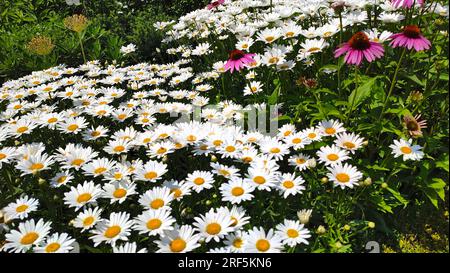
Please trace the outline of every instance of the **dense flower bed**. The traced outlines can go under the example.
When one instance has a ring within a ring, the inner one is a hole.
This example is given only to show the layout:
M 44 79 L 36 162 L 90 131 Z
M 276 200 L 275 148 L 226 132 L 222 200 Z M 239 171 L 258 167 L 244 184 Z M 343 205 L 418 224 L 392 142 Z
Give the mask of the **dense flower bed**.
M 83 252 L 339 252 L 360 251 L 368 240 L 373 240 L 383 216 L 408 205 L 410 201 L 430 199 L 436 206 L 444 194 L 448 172 L 448 155 L 437 152 L 445 149 L 445 137 L 424 133 L 428 123 L 417 115 L 424 95 L 437 104 L 444 102 L 441 118 L 448 114 L 448 96 L 440 90 L 448 85 L 448 71 L 431 64 L 431 52 L 447 52 L 447 32 L 428 33 L 430 20 L 448 20 L 448 8 L 437 2 L 401 0 L 385 1 L 268 1 L 221 1 L 181 17 L 177 22 L 160 22 L 154 25 L 166 35 L 162 49 L 173 57 L 174 62 L 166 64 L 141 63 L 132 65 L 107 64 L 91 61 L 76 67 L 61 65 L 4 83 L 1 90 L 0 164 L 3 196 L 8 202 L 3 209 L 3 250 L 13 252 L 70 252 L 76 243 Z M 271 130 L 250 126 L 258 116 L 280 125 Z M 430 127 L 442 134 L 447 129 L 439 120 Z M 122 47 L 123 55 L 133 54 L 135 46 Z M 445 55 L 432 62 L 448 62 Z M 405 182 L 420 175 L 415 182 L 405 186 Z M 435 149 L 425 150 L 428 143 Z

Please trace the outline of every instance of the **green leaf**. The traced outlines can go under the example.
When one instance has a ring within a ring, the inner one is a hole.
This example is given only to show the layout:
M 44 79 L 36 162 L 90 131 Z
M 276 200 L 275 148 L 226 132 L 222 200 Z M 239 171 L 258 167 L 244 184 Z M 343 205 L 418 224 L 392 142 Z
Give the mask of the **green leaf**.
M 446 185 L 445 181 L 440 178 L 433 178 L 432 181 L 432 183 L 428 184 L 428 187 L 435 190 L 437 195 L 443 200 L 445 199 L 445 193 L 444 189 Z
M 370 78 L 367 80 L 360 86 L 352 92 L 348 99 L 348 107 L 353 107 L 352 109 L 348 109 L 351 111 L 364 101 L 366 99 L 369 97 L 374 86 L 377 81 L 378 77 L 373 77 L 375 78 Z
M 387 188 L 388 191 L 399 201 L 404 205 L 405 208 L 409 202 L 409 201 L 404 198 L 401 194 L 401 193 L 391 188 Z
M 281 87 L 281 83 L 280 85 L 279 81 L 275 88 L 273 92 L 268 98 L 268 104 L 271 105 L 275 105 L 277 103 L 279 94 L 279 91 Z
M 425 86 L 425 83 L 418 78 L 417 75 L 407 75 L 403 74 L 405 75 L 401 75 L 409 79 L 419 85 L 423 87 Z
M 449 154 L 445 154 L 444 156 L 437 161 L 436 162 L 436 167 L 445 170 L 447 172 L 449 172 Z

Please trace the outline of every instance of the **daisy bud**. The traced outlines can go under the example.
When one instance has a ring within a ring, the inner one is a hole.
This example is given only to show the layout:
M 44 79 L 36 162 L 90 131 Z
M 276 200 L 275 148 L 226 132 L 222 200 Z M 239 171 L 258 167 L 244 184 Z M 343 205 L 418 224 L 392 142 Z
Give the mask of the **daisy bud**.
M 336 242 L 335 245 L 335 247 L 339 249 L 340 247 L 341 249 L 342 245 L 340 242 Z
M 443 25 L 445 22 L 445 21 L 440 18 L 439 18 L 435 20 L 435 24 L 439 26 Z
M 343 227 L 345 231 L 348 231 L 352 228 L 347 224 L 345 225 L 343 226 L 345 227 Z
M 363 185 L 366 186 L 370 186 L 372 183 L 372 179 L 369 177 L 367 178 L 363 181 Z
M 212 197 L 212 198 L 216 199 L 217 198 L 217 194 L 213 194 Z
M 323 177 L 322 179 L 321 177 L 321 182 L 324 184 L 328 183 L 328 181 L 329 181 L 327 177 Z
M 373 229 L 374 227 L 375 229 L 375 223 L 370 221 L 371 222 L 367 222 L 369 223 L 367 224 L 369 228 Z
M 362 145 L 365 146 L 366 146 L 370 143 L 368 142 L 370 141 L 367 140 L 363 141 Z
M 297 215 L 299 219 L 300 223 L 305 225 L 309 223 L 310 217 L 311 219 L 312 210 L 310 209 L 308 210 L 304 209 L 297 212 Z
M 212 201 L 210 200 L 206 200 L 205 204 L 209 206 L 210 205 L 212 204 Z
M 388 184 L 387 183 L 383 183 L 382 182 L 381 187 L 384 189 L 388 188 Z
M 444 217 L 448 219 L 449 215 L 449 211 L 447 209 L 444 213 Z
M 206 241 L 205 240 L 204 238 L 200 238 L 198 241 L 198 243 L 202 244 Z
M 217 162 L 217 157 L 213 155 L 211 155 L 211 162 Z
M 39 178 L 38 183 L 40 186 L 44 185 L 46 182 L 46 180 L 42 178 Z
M 317 164 L 315 159 L 310 159 L 308 160 L 307 161 L 307 167 L 310 168 L 315 168 Z
M 167 155 L 164 155 L 162 159 L 163 160 L 161 161 L 166 163 L 168 160 L 168 159 Z
M 320 225 L 317 229 L 316 233 L 317 232 L 319 234 L 325 234 L 326 232 L 326 228 L 324 226 Z
M 18 146 L 22 143 L 20 141 L 16 140 L 15 140 L 14 144 L 15 142 L 15 146 Z

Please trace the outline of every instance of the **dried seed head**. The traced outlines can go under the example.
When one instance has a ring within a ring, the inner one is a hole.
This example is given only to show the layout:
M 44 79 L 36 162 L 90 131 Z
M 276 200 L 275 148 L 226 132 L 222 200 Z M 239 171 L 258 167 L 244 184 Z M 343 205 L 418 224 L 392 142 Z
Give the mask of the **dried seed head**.
M 88 27 L 89 22 L 88 18 L 83 15 L 79 14 L 75 14 L 64 19 L 64 23 L 65 27 L 75 32 L 80 33 Z
M 26 46 L 27 50 L 34 54 L 44 56 L 50 54 L 55 46 L 50 38 L 46 36 L 35 36 L 30 40 Z

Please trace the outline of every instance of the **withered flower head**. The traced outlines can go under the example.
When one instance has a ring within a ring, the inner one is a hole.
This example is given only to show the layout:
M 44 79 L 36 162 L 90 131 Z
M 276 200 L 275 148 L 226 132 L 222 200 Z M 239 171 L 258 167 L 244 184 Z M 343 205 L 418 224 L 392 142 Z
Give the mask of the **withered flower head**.
M 35 36 L 27 43 L 26 47 L 31 53 L 42 56 L 50 54 L 55 46 L 50 38 L 46 36 Z
M 345 2 L 346 1 L 339 0 L 338 1 L 334 1 L 331 5 L 331 8 L 336 11 L 335 12 L 339 13 L 342 12 L 345 7 L 348 6 Z
M 408 132 L 412 137 L 421 137 L 423 133 L 422 134 L 422 129 L 425 128 L 427 123 L 426 120 L 421 120 L 421 115 L 417 115 L 413 117 L 412 115 L 408 115 L 404 116 L 403 121 Z
M 419 102 L 423 100 L 423 94 L 419 91 L 412 91 L 409 96 L 408 99 L 409 100 L 412 102 Z
M 311 89 L 316 88 L 318 84 L 317 81 L 317 80 L 311 78 L 307 78 L 303 76 L 301 76 L 297 81 L 296 79 L 296 84 L 300 86 L 300 85 L 304 85 L 307 88 Z
M 83 31 L 88 26 L 89 22 L 88 18 L 83 15 L 79 14 L 75 14 L 64 19 L 64 23 L 65 27 L 75 32 L 79 33 Z

